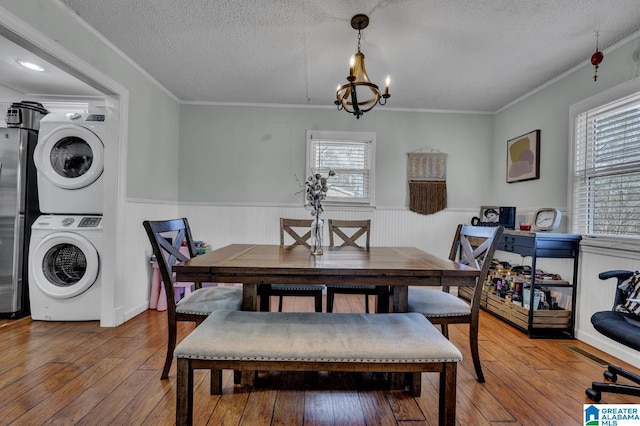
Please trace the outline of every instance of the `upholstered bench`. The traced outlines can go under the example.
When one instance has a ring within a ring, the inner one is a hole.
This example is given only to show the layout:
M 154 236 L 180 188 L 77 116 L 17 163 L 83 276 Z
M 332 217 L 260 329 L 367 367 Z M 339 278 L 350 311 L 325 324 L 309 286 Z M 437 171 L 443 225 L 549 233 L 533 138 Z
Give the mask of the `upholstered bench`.
M 421 393 L 421 372 L 440 372 L 439 425 L 451 425 L 455 424 L 456 380 L 457 364 L 462 358 L 460 351 L 448 340 L 423 316 L 417 313 L 363 314 L 289 313 L 234 311 L 219 310 L 214 312 L 177 346 L 174 353 L 177 358 L 177 402 L 176 421 L 178 425 L 191 424 L 193 411 L 193 370 L 198 369 L 211 369 L 211 394 L 220 394 L 222 390 L 222 369 L 258 371 L 339 371 L 404 373 L 414 397 Z

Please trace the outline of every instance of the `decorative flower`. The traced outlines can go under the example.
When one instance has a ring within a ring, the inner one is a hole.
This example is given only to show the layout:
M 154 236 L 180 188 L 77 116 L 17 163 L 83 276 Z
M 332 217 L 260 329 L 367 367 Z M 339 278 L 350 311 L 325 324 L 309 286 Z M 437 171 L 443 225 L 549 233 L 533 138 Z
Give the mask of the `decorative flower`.
M 326 194 L 328 190 L 327 182 L 328 178 L 335 175 L 335 171 L 329 170 L 327 178 L 318 173 L 309 176 L 305 183 L 306 200 L 312 209 L 311 215 L 317 217 L 323 212 L 322 201 L 326 198 Z

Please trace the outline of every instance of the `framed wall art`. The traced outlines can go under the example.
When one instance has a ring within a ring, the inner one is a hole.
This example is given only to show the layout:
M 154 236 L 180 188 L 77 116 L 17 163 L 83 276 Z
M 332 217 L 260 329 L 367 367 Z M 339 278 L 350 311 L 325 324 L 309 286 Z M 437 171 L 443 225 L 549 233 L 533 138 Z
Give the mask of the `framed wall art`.
M 539 156 L 540 150 L 540 129 L 528 133 L 507 141 L 507 160 L 506 179 L 507 183 L 517 182 L 535 179 L 539 179 L 540 167 L 540 160 Z

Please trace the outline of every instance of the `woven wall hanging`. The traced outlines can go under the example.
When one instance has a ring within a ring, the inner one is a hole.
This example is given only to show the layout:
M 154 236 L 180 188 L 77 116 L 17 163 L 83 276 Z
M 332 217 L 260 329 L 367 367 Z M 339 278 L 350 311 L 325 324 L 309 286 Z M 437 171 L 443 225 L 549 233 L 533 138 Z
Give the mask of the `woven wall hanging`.
M 443 153 L 432 153 L 410 152 L 408 156 L 407 170 L 409 187 L 409 203 L 410 210 L 422 214 L 433 214 L 446 208 L 447 199 L 446 186 L 446 160 L 447 154 Z

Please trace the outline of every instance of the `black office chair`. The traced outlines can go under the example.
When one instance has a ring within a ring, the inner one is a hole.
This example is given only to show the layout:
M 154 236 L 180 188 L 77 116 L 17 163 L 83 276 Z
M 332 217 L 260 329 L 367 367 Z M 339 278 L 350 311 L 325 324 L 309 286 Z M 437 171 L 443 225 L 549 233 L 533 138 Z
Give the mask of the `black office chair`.
M 636 284 L 636 278 L 633 271 L 613 270 L 600 273 L 599 278 L 603 280 L 617 278 L 617 285 L 613 309 L 609 311 L 602 311 L 594 313 L 591 318 L 591 322 L 596 330 L 610 339 L 636 350 L 640 350 L 640 302 L 638 302 L 638 292 L 640 292 L 640 284 Z M 599 402 L 603 392 L 640 396 L 640 386 L 615 383 L 618 375 L 626 378 L 640 385 L 640 376 L 610 364 L 603 374 L 609 382 L 593 382 L 591 387 L 586 389 L 586 396 L 595 402 Z M 624 284 L 630 277 L 635 277 L 628 284 Z

